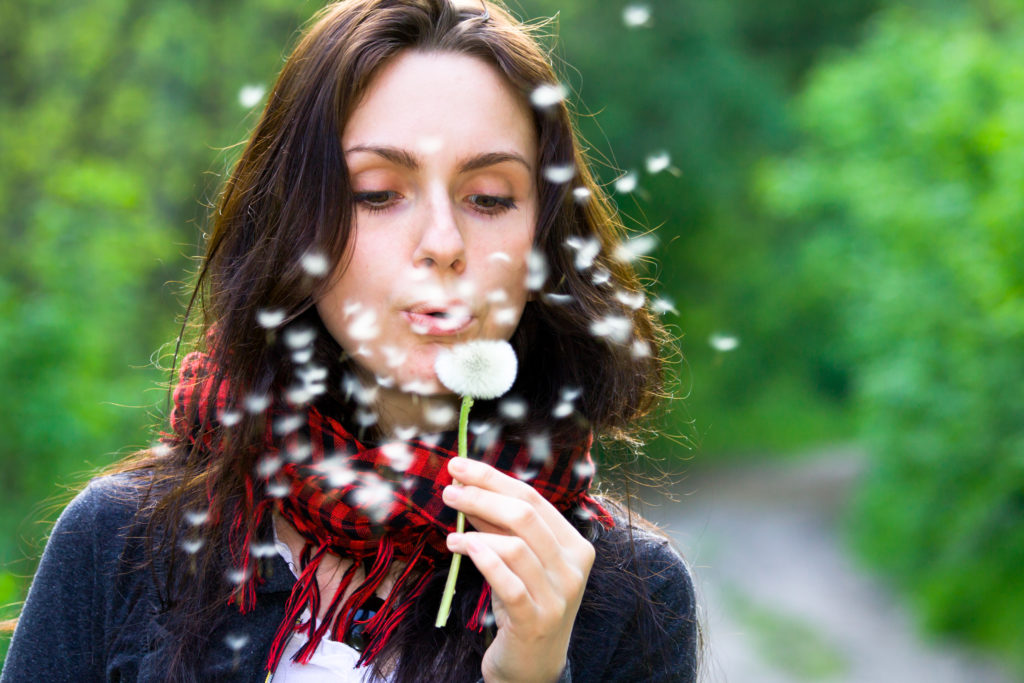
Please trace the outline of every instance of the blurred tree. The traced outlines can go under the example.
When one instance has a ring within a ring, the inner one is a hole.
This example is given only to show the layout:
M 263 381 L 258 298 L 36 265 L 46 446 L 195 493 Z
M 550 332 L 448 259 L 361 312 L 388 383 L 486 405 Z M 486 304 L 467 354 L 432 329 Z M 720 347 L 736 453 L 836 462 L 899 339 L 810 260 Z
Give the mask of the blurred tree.
M 799 264 L 802 280 L 833 302 L 841 327 L 833 342 L 853 370 L 862 423 L 874 460 L 851 519 L 863 555 L 887 572 L 913 598 L 928 628 L 963 634 L 1002 651 L 1024 672 L 1024 575 L 1024 392 L 1024 155 L 1024 14 L 1018 5 L 989 3 L 938 11 L 900 7 L 886 12 L 875 21 L 866 44 L 817 66 L 795 107 L 804 139 L 795 152 L 766 165 L 760 178 L 761 196 L 780 221 L 806 231 Z

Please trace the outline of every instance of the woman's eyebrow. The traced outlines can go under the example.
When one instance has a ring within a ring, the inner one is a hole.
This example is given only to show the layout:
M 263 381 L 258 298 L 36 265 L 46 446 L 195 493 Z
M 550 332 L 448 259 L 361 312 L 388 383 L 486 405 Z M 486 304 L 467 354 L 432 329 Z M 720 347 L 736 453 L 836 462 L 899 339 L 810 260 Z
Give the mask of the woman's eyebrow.
M 345 155 L 360 152 L 372 153 L 393 164 L 412 170 L 417 170 L 421 167 L 419 160 L 409 151 L 399 148 L 387 146 L 363 145 L 357 145 L 346 150 Z M 489 152 L 470 157 L 459 162 L 458 173 L 465 173 L 510 161 L 522 164 L 528 171 L 532 172 L 532 168 L 528 161 L 521 155 L 513 152 Z

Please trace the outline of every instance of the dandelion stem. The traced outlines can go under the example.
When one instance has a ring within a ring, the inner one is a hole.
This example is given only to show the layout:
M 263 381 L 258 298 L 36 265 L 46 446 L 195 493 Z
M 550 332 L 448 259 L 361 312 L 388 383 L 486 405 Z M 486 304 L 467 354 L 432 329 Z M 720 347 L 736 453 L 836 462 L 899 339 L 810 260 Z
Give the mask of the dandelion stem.
M 456 552 L 453 557 L 435 623 L 435 627 L 440 628 L 444 627 L 447 622 L 453 598 L 462 555 Z M 465 395 L 462 400 L 459 422 L 458 441 L 458 457 L 468 457 L 468 416 L 474 401 L 471 396 Z M 461 511 L 457 513 L 456 528 L 457 533 L 463 533 L 465 528 L 465 516 Z

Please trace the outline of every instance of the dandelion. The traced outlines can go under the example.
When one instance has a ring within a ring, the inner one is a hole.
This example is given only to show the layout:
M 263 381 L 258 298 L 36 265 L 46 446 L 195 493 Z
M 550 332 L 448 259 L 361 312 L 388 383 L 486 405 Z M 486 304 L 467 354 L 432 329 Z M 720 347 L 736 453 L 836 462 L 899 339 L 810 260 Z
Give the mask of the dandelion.
M 669 168 L 671 161 L 668 151 L 660 151 L 649 155 L 646 159 L 646 168 L 648 173 L 652 174 L 656 174 Z
M 532 104 L 539 109 L 547 109 L 556 105 L 563 101 L 567 95 L 567 91 L 564 85 L 560 84 L 542 84 L 535 89 L 531 94 L 530 99 Z
M 266 329 L 273 329 L 278 327 L 284 320 L 286 315 L 284 310 L 280 309 L 261 309 L 257 311 L 257 324 Z
M 514 350 L 506 340 L 475 340 L 440 352 L 435 361 L 435 371 L 439 381 L 452 391 L 462 396 L 458 436 L 458 457 L 468 457 L 467 433 L 469 413 L 475 399 L 494 399 L 508 392 L 516 378 L 518 363 Z M 454 554 L 435 624 L 439 629 L 447 623 L 461 559 L 461 554 Z M 465 531 L 465 515 L 460 511 L 457 516 L 456 529 L 459 534 Z
M 638 183 L 638 177 L 636 173 L 632 171 L 630 171 L 615 181 L 614 185 L 616 192 L 623 194 L 628 194 L 633 192 L 636 190 Z
M 629 28 L 637 28 L 650 26 L 651 16 L 651 9 L 646 5 L 637 3 L 628 5 L 624 8 L 622 16 L 624 25 Z
M 729 352 L 735 350 L 739 345 L 740 341 L 737 336 L 723 333 L 714 333 L 709 338 L 709 343 L 712 348 L 719 352 Z
M 244 108 L 249 109 L 260 103 L 266 92 L 265 86 L 261 84 L 247 84 L 240 89 L 238 95 L 239 104 Z

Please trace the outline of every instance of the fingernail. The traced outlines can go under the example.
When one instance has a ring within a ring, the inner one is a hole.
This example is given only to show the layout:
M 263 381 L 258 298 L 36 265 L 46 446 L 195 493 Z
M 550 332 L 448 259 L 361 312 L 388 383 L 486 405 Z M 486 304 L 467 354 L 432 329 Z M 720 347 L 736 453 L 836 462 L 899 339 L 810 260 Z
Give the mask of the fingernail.
M 462 540 L 462 535 L 456 532 L 452 532 L 447 537 L 447 545 L 449 549 L 454 550 L 458 549 L 460 544 Z
M 449 462 L 449 472 L 454 475 L 464 473 L 466 470 L 466 463 L 464 458 L 452 458 Z
M 457 501 L 461 493 L 458 486 L 450 485 L 443 488 L 443 499 L 447 502 L 453 502 Z

